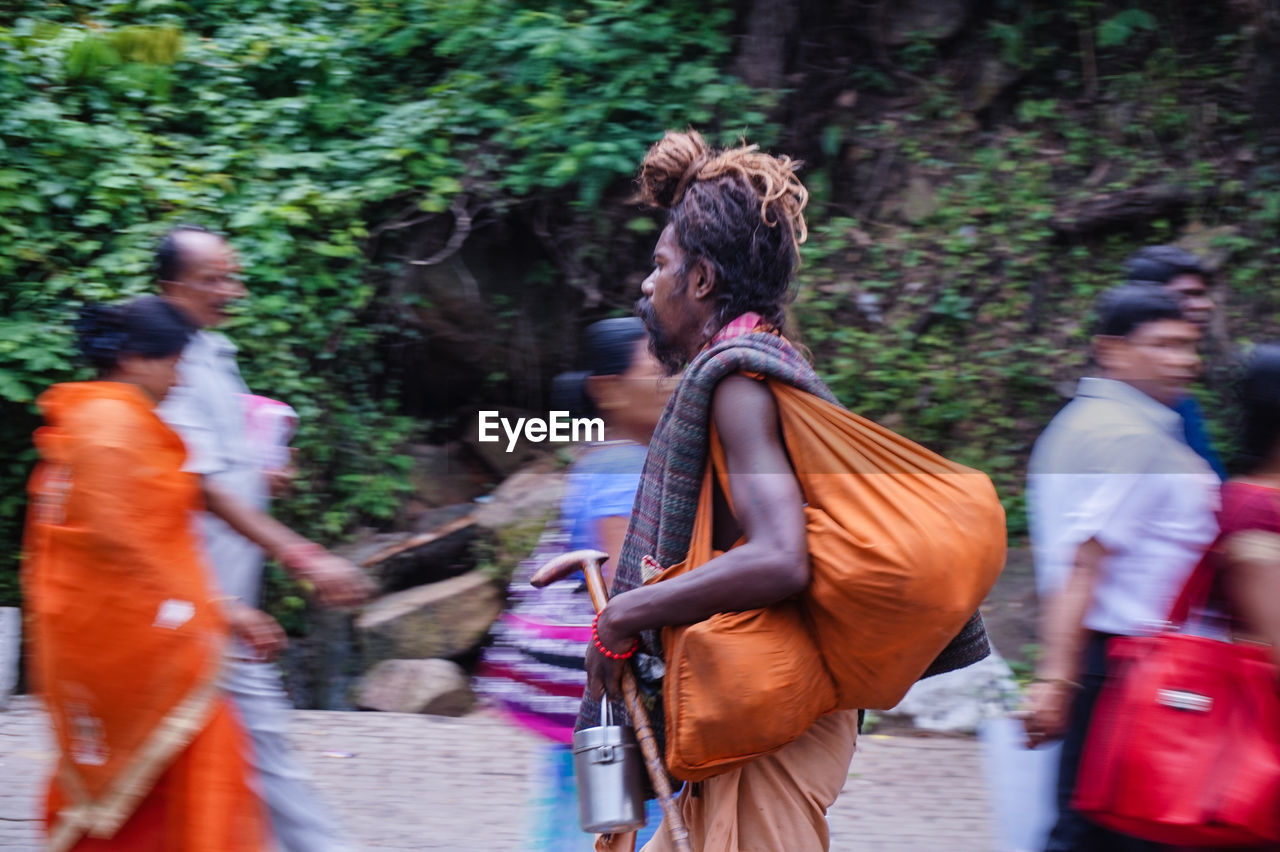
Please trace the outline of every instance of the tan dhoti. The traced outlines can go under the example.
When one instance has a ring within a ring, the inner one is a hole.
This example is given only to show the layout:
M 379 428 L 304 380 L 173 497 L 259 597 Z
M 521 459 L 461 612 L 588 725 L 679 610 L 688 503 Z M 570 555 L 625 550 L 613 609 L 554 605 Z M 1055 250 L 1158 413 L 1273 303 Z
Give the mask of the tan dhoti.
M 826 852 L 830 846 L 826 814 L 845 784 L 857 737 L 857 710 L 833 712 L 819 720 L 803 736 L 779 751 L 712 778 L 695 785 L 686 785 L 677 802 L 687 827 L 692 848 L 701 852 Z M 641 852 L 671 852 L 674 848 L 664 827 L 660 827 L 654 838 Z

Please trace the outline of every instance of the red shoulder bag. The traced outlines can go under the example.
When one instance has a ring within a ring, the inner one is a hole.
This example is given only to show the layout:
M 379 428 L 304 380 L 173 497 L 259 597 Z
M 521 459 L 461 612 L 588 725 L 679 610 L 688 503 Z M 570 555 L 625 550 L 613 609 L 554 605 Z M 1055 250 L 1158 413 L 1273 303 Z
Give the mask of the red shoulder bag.
M 1267 646 L 1214 639 L 1182 632 L 1192 607 L 1206 604 L 1214 575 L 1213 548 L 1196 567 L 1172 609 L 1165 629 L 1155 635 L 1112 639 L 1108 647 L 1108 681 L 1097 702 L 1083 753 L 1072 807 L 1096 823 L 1125 834 L 1162 843 L 1187 846 L 1225 846 L 1280 842 L 1280 681 Z

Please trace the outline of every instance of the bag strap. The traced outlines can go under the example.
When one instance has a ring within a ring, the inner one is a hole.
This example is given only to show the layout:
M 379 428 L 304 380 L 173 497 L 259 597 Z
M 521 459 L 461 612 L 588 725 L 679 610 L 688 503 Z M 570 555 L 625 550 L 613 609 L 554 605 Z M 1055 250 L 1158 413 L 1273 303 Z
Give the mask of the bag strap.
M 693 526 L 691 533 L 689 549 L 686 553 L 686 563 L 693 565 L 701 565 L 710 559 L 712 554 L 713 500 L 712 461 L 710 456 L 707 461 L 702 484 L 700 488 Z
M 1218 569 L 1214 557 L 1220 554 L 1220 548 L 1227 537 L 1220 532 L 1213 542 L 1205 552 L 1184 586 L 1181 593 L 1173 605 L 1167 618 L 1170 624 L 1177 627 L 1183 626 L 1193 606 L 1202 606 L 1207 604 Z
M 735 514 L 728 479 L 727 463 L 725 453 L 713 424 L 709 431 L 709 442 L 710 448 L 708 458 L 708 475 L 713 473 L 731 513 Z
M 1167 617 L 1168 623 L 1174 627 L 1179 628 L 1183 626 L 1188 618 L 1193 607 L 1203 607 L 1208 601 L 1214 578 L 1217 572 L 1217 567 L 1214 563 L 1219 539 L 1215 539 L 1213 543 L 1204 553 L 1184 585 L 1178 597 L 1174 602 Z

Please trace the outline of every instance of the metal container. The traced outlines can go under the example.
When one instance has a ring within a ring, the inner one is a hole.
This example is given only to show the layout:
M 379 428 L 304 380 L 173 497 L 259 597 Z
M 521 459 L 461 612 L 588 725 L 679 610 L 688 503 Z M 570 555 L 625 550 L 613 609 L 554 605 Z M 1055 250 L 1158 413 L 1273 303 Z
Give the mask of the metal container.
M 637 829 L 645 825 L 642 757 L 632 728 L 613 724 L 611 707 L 605 698 L 601 709 L 601 725 L 575 732 L 573 738 L 574 766 L 577 781 L 580 825 L 584 831 L 598 834 L 621 833 Z

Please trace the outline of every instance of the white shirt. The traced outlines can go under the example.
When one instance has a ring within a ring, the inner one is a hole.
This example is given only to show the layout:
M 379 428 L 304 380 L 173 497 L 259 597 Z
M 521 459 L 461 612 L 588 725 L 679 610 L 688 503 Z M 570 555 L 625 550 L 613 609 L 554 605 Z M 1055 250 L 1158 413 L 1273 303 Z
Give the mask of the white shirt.
M 1205 461 L 1186 445 L 1180 414 L 1125 382 L 1087 377 L 1080 381 L 1075 399 L 1056 416 L 1037 441 L 1029 463 L 1028 508 L 1039 595 L 1043 601 L 1061 589 L 1071 573 L 1076 553 L 1081 544 L 1095 538 L 1107 551 L 1100 567 L 1083 625 L 1098 632 L 1132 635 L 1144 632 L 1165 619 L 1169 608 L 1201 555 L 1217 534 L 1218 478 Z
M 156 410 L 182 437 L 189 453 L 184 469 L 203 475 L 246 504 L 265 511 L 269 497 L 267 480 L 258 462 L 256 451 L 247 436 L 247 420 L 241 395 L 249 393 L 235 361 L 236 348 L 224 335 L 204 329 L 195 335 L 184 350 L 178 365 L 180 384 L 174 387 Z M 237 596 L 251 606 L 258 606 L 264 557 L 262 550 L 230 528 L 222 520 L 202 512 L 199 525 L 222 593 Z

